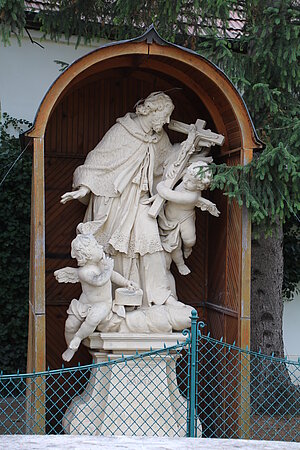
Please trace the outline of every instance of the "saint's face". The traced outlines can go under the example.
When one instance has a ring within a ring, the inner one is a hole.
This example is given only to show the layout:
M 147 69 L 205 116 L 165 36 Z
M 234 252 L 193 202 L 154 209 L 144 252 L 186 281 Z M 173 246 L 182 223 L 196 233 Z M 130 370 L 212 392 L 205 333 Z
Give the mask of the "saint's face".
M 171 114 L 170 108 L 166 108 L 162 110 L 152 111 L 151 114 L 151 121 L 152 129 L 157 133 L 161 131 L 163 127 L 163 125 L 170 122 L 170 118 Z

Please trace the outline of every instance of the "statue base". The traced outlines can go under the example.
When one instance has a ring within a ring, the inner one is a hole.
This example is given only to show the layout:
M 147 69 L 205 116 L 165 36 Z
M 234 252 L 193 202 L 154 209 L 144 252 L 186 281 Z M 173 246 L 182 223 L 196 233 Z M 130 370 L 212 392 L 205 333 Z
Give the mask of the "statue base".
M 144 352 L 161 349 L 172 346 L 183 340 L 182 333 L 159 334 L 133 333 L 111 333 L 95 332 L 83 342 L 89 348 L 95 363 L 108 362 L 108 364 L 92 369 L 91 375 L 85 391 L 74 399 L 64 415 L 63 422 L 63 427 L 66 434 L 106 435 L 149 436 L 185 436 L 187 423 L 187 400 L 181 395 L 177 385 L 176 368 L 177 352 L 172 350 L 143 356 L 129 357 Z M 114 364 L 113 360 L 121 357 L 125 356 L 125 360 Z

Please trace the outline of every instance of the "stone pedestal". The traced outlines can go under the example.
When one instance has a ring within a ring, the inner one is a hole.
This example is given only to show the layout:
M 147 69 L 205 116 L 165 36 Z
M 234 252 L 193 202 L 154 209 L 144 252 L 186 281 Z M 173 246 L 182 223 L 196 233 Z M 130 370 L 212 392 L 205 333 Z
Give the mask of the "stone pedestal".
M 141 357 L 129 357 L 138 353 L 164 348 L 164 344 L 169 347 L 184 339 L 181 333 L 163 334 L 129 334 L 96 332 L 83 342 L 89 347 L 95 363 L 106 362 L 119 358 L 124 354 L 125 360 L 117 363 L 112 363 L 93 369 L 88 385 L 84 393 L 74 399 L 67 410 L 63 419 L 63 426 L 66 434 L 111 435 L 182 436 L 186 436 L 187 401 L 180 393 L 177 385 L 176 368 L 177 351 L 164 352 Z

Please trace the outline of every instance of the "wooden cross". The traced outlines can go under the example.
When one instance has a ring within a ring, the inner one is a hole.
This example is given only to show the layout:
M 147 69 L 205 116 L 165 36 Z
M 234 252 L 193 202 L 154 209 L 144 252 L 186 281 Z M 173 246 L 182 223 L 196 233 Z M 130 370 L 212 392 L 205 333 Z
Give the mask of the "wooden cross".
M 188 134 L 188 138 L 182 143 L 177 159 L 171 164 L 167 171 L 166 178 L 164 181 L 166 187 L 172 189 L 181 177 L 190 157 L 197 147 L 210 147 L 217 144 L 222 145 L 225 139 L 223 135 L 215 133 L 210 130 L 203 130 L 206 123 L 205 121 L 198 119 L 195 124 L 189 125 L 179 121 L 171 120 L 169 125 L 169 129 L 186 134 Z M 156 218 L 164 205 L 165 199 L 157 195 L 148 213 L 151 217 Z

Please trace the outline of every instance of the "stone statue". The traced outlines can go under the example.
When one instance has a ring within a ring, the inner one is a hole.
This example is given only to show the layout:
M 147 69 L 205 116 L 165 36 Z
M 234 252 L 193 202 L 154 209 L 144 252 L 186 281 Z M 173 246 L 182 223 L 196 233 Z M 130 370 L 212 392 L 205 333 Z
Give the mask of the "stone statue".
M 171 232 L 165 239 L 160 236 L 157 215 L 162 211 L 166 200 L 165 213 L 178 229 L 178 235 L 183 242 L 186 258 L 195 240 L 194 207 L 201 203 L 201 208 L 217 212 L 216 206 L 201 197 L 197 183 L 191 188 L 191 174 L 186 176 L 180 187 L 171 190 L 181 178 L 191 158 L 200 150 L 198 156 L 205 155 L 201 149 L 206 147 L 205 152 L 216 143 L 220 144 L 224 138 L 204 128 L 205 122 L 198 119 L 195 125 L 188 125 L 171 120 L 170 128 L 185 133 L 188 137 L 182 144 L 172 146 L 163 126 L 170 123 L 170 117 L 174 107 L 171 98 L 163 92 L 155 92 L 137 104 L 135 113 L 129 113 L 118 119 L 95 148 L 88 154 L 84 163 L 75 170 L 73 180 L 73 191 L 65 193 L 61 199 L 62 204 L 76 198 L 88 206 L 83 222 L 77 226 L 77 232 L 82 235 L 93 234 L 97 242 L 114 261 L 114 269 L 121 275 L 124 283 L 132 279 L 133 286 L 141 288 L 143 295 L 141 307 L 126 308 L 126 316 L 122 317 L 114 312 L 111 317 L 107 314 L 98 327 L 102 331 L 119 331 L 138 332 L 142 326 L 136 322 L 143 319 L 146 326 L 141 328 L 148 332 L 170 331 L 176 329 L 188 327 L 191 308 L 178 301 L 171 282 L 164 252 L 166 244 L 171 238 Z M 169 319 L 160 325 L 152 323 L 160 316 L 166 315 Z M 178 194 L 189 199 L 187 204 L 183 205 L 182 200 L 178 201 Z M 179 265 L 181 272 L 188 270 L 180 261 Z M 174 319 L 174 315 L 186 318 L 182 321 Z M 189 214 L 189 219 L 183 220 L 185 214 Z M 185 237 L 185 229 L 188 229 L 189 236 Z
M 71 248 L 71 256 L 77 259 L 78 268 L 66 267 L 55 271 L 54 274 L 58 282 L 69 283 L 73 283 L 80 282 L 82 287 L 82 293 L 79 300 L 73 299 L 67 311 L 68 315 L 65 325 L 65 337 L 68 347 L 61 357 L 66 361 L 70 361 L 79 347 L 81 341 L 93 333 L 98 325 L 103 321 L 111 316 L 113 311 L 112 292 L 112 282 L 120 286 L 126 287 L 131 290 L 137 289 L 137 285 L 133 282 L 128 280 L 113 270 L 114 264 L 113 260 L 105 255 L 102 246 L 98 244 L 93 235 L 79 235 L 72 241 Z M 121 307 L 123 310 L 116 311 L 120 316 L 125 316 L 125 310 Z
M 110 422 L 109 428 L 111 433 L 111 410 L 121 411 L 113 421 L 128 430 L 128 393 L 132 399 L 133 411 L 136 405 L 136 398 L 148 400 L 150 392 L 159 405 L 168 405 L 173 421 L 169 430 L 171 435 L 186 413 L 188 407 L 179 408 L 187 402 L 181 395 L 176 382 L 176 356 L 170 359 L 172 348 L 182 337 L 178 332 L 190 327 L 192 307 L 182 303 L 177 299 L 175 282 L 169 269 L 173 257 L 181 273 L 186 274 L 189 270 L 185 265 L 181 247 L 182 241 L 185 258 L 189 255 L 195 242 L 195 206 L 215 215 L 219 213 L 215 205 L 201 197 L 201 191 L 210 183 L 211 175 L 206 163 L 212 160 L 206 155 L 212 144 L 222 144 L 224 137 L 205 129 L 205 122 L 199 119 L 192 125 L 170 120 L 174 106 L 169 96 L 161 92 L 155 92 L 137 104 L 136 111 L 118 119 L 95 148 L 88 154 L 84 163 L 75 170 L 73 180 L 73 191 L 62 194 L 62 204 L 76 198 L 87 205 L 84 221 L 77 226 L 78 237 L 72 242 L 72 255 L 77 258 L 79 268 L 63 268 L 54 273 L 59 282 L 81 282 L 83 292 L 78 300 L 73 299 L 69 307 L 65 330 L 68 348 L 63 354 L 63 359 L 70 360 L 83 339 L 96 362 L 104 361 L 137 352 L 161 349 L 167 342 L 171 347 L 170 353 L 159 354 L 159 358 L 144 354 L 138 365 L 135 359 L 126 359 L 126 368 L 122 372 L 124 389 L 120 390 L 119 379 L 114 370 L 120 371 L 120 365 L 113 366 L 105 378 L 105 384 L 101 383 L 102 372 L 100 367 L 95 367 L 84 396 L 80 400 L 75 398 L 67 410 L 63 419 L 64 429 L 71 433 L 78 433 L 79 417 L 84 419 L 81 428 L 96 434 Z M 187 138 L 180 144 L 171 145 L 167 134 L 162 127 L 168 123 L 171 129 L 187 134 Z M 147 410 L 135 423 L 138 429 L 149 428 L 149 415 Z M 121 288 L 115 289 L 115 284 L 136 291 L 130 295 Z M 205 172 L 198 176 L 200 166 L 206 168 Z M 159 390 L 157 384 L 157 373 L 161 374 Z M 149 369 L 149 375 L 145 375 L 144 366 Z M 190 165 L 196 157 L 196 165 Z
M 64 203 L 73 199 L 79 199 L 88 204 L 83 224 L 79 231 L 83 233 L 92 232 L 96 229 L 95 237 L 109 255 L 113 256 L 116 270 L 126 278 L 135 281 L 144 291 L 143 305 L 147 306 L 175 302 L 167 280 L 164 256 L 159 233 L 157 220 L 148 215 L 150 206 L 143 203 L 156 192 L 156 183 L 162 177 L 164 161 L 172 150 L 172 146 L 166 133 L 163 129 L 163 125 L 169 122 L 174 106 L 170 98 L 165 93 L 154 93 L 136 107 L 136 114 L 127 113 L 123 118 L 117 119 L 117 123 L 108 131 L 93 151 L 88 154 L 85 163 L 75 170 L 73 182 L 74 191 L 64 194 L 61 201 Z
M 212 179 L 212 173 L 206 162 L 200 161 L 191 164 L 187 169 L 180 184 L 173 190 L 169 188 L 165 185 L 165 181 L 161 181 L 157 186 L 157 191 L 161 198 L 167 200 L 164 212 L 160 216 L 158 221 L 161 235 L 162 245 L 166 253 L 167 265 L 168 270 L 173 259 L 181 275 L 185 275 L 189 274 L 190 270 L 183 261 L 189 257 L 196 242 L 195 211 L 195 207 L 199 207 L 203 211 L 207 211 L 214 216 L 218 217 L 220 213 L 215 204 L 206 199 L 201 196 L 201 192 L 209 187 Z

